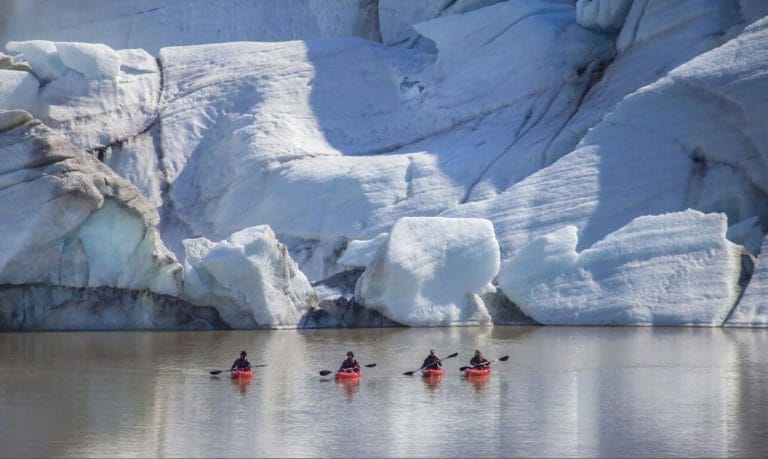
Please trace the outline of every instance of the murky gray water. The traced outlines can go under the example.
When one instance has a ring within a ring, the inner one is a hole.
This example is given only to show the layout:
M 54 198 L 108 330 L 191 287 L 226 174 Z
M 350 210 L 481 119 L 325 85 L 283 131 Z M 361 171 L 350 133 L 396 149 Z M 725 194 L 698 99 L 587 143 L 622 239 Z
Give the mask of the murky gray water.
M 768 448 L 768 330 L 641 328 L 497 327 L 493 328 L 215 332 L 130 332 L 0 333 L 0 456 L 153 456 L 386 457 L 569 456 L 763 456 Z M 337 368 L 348 348 L 354 350 L 362 364 L 377 362 L 358 384 L 340 384 L 317 375 L 319 370 Z M 211 377 L 207 371 L 228 368 L 241 349 L 248 350 L 251 363 L 266 363 L 249 384 L 235 384 L 227 377 Z M 441 355 L 459 352 L 459 357 L 445 361 L 448 372 L 439 382 L 401 375 L 418 367 L 431 346 Z M 478 347 L 490 358 L 509 355 L 509 361 L 494 364 L 494 374 L 485 380 L 467 381 L 458 372 Z

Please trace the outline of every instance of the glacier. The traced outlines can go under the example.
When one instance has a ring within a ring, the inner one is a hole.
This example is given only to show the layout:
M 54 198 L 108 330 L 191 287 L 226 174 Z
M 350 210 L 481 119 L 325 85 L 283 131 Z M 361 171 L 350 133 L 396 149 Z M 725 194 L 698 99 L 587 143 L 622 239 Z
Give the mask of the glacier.
M 39 0 L 11 0 L 0 5 L 0 252 L 0 329 L 178 329 L 489 325 L 493 324 L 767 326 L 765 235 L 768 230 L 768 90 L 768 4 L 759 0 L 487 0 L 363 1 L 304 0 L 235 2 L 144 0 L 108 7 L 92 0 L 56 4 Z

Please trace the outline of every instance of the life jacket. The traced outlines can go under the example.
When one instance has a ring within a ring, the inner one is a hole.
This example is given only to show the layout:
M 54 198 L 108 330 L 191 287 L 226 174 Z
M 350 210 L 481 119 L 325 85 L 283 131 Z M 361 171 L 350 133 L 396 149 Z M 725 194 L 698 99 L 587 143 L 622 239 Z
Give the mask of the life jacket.
M 436 356 L 432 355 L 429 355 L 425 360 L 424 359 L 423 368 L 430 369 L 438 369 L 441 367 L 441 363 L 440 359 Z
M 237 358 L 233 364 L 233 367 L 238 370 L 245 370 L 250 369 L 251 365 L 249 361 L 245 358 Z
M 346 371 L 355 370 L 353 371 L 358 372 L 360 371 L 359 364 L 355 358 L 347 358 L 342 364 L 341 369 L 342 371 Z

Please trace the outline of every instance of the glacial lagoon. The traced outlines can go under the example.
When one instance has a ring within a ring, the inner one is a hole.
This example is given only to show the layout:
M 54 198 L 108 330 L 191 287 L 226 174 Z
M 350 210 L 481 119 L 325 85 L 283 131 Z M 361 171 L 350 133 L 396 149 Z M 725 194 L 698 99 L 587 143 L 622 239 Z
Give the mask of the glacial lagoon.
M 768 443 L 768 329 L 616 327 L 497 327 L 489 328 L 460 328 L 177 332 L 58 332 L 0 333 L 0 457 L 38 456 L 97 457 L 533 457 L 764 456 Z M 353 350 L 361 364 L 377 363 L 356 383 L 339 383 L 317 372 L 337 369 L 347 350 Z M 228 377 L 211 376 L 208 371 L 228 368 L 241 349 L 248 351 L 252 364 L 264 364 L 250 381 L 234 382 Z M 458 357 L 445 360 L 446 376 L 435 381 L 402 374 L 418 368 L 431 347 L 442 356 L 459 351 Z M 467 381 L 459 372 L 477 348 L 491 360 L 509 354 L 509 361 L 494 363 L 492 377 Z

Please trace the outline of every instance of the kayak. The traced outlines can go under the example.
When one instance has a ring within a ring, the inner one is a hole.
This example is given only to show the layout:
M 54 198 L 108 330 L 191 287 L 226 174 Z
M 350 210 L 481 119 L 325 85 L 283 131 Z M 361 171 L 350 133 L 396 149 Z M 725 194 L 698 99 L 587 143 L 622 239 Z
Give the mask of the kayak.
M 471 368 L 464 371 L 466 377 L 481 376 L 487 376 L 491 374 L 491 372 L 490 368 L 488 369 L 473 369 Z
M 444 369 L 423 369 L 422 372 L 422 376 L 426 378 L 436 377 L 440 377 L 444 375 L 445 371 Z
M 249 378 L 253 376 L 253 370 L 251 369 L 249 370 L 233 370 L 231 371 L 231 375 L 232 379 L 245 378 Z
M 361 374 L 361 372 L 351 372 L 339 371 L 335 373 L 335 377 L 337 380 L 342 379 L 356 379 L 360 378 Z

